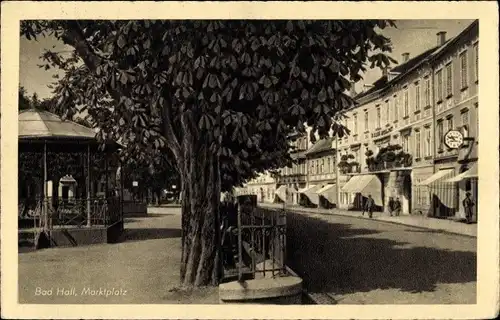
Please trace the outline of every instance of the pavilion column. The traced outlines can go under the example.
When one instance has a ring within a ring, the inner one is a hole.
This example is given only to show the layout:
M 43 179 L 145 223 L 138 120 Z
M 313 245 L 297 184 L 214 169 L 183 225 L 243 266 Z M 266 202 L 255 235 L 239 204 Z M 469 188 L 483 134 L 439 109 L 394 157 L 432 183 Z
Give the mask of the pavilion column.
M 107 150 L 104 155 L 105 159 L 105 191 L 104 189 L 105 195 L 105 199 L 109 198 L 108 197 L 108 173 L 109 175 L 108 168 L 108 155 Z
M 88 145 L 87 148 L 87 163 L 86 192 L 86 196 L 87 204 L 86 202 L 87 208 L 87 226 L 90 227 L 91 225 L 91 219 L 92 215 L 91 210 L 91 198 L 90 196 L 91 190 L 90 186 L 91 182 L 91 162 L 90 149 L 90 145 Z
M 47 173 L 47 146 L 46 142 L 44 142 L 44 146 L 43 165 L 43 213 L 44 225 L 44 229 L 48 229 L 48 213 L 47 184 L 47 178 L 48 180 Z

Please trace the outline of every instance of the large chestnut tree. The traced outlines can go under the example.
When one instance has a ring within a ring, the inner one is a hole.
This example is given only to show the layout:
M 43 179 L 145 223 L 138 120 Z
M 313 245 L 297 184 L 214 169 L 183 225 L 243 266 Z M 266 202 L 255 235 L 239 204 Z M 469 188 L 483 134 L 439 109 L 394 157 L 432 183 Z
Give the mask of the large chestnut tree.
M 390 21 L 377 20 L 341 21 L 262 20 L 174 21 L 163 20 L 103 21 L 23 21 L 21 28 L 22 35 L 30 39 L 43 35 L 54 36 L 75 50 L 69 55 L 46 51 L 43 57 L 47 63 L 45 68 L 57 67 L 65 71 L 54 90 L 60 108 L 70 116 L 82 106 L 100 128 L 99 138 L 120 140 L 136 158 L 146 160 L 156 151 L 168 152 L 180 175 L 182 192 L 182 248 L 181 281 L 184 285 L 199 286 L 218 283 L 219 200 L 221 190 L 237 185 L 261 171 L 280 167 L 289 161 L 287 136 L 294 131 L 305 132 L 305 124 L 321 137 L 346 134 L 346 129 L 337 122 L 343 111 L 354 103 L 346 93 L 352 82 L 359 81 L 366 67 L 386 67 L 392 60 L 385 54 L 391 50 L 390 40 L 379 33 L 381 29 L 394 24 Z

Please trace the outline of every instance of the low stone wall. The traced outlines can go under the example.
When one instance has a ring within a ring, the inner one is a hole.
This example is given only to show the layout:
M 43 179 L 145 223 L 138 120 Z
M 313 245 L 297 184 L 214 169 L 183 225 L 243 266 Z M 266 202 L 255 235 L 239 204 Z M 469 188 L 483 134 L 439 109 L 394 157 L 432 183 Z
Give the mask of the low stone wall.
M 88 228 L 79 228 L 55 229 L 50 232 L 50 247 L 70 247 L 94 244 L 111 243 L 118 242 L 124 229 L 122 220 L 108 227 L 97 226 Z
M 266 278 L 247 280 L 243 282 L 234 281 L 219 285 L 219 300 L 221 304 L 276 304 L 281 305 L 298 304 L 302 304 L 302 279 L 294 276 L 283 276 L 285 277 Z

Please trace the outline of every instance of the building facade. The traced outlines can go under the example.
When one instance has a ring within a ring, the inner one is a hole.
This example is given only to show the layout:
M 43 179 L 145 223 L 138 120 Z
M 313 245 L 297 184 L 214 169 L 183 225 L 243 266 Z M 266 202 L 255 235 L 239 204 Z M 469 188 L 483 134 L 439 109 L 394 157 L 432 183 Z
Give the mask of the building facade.
M 437 217 L 448 217 L 461 218 L 465 217 L 464 209 L 461 203 L 464 198 L 466 192 L 471 192 L 473 198 L 477 200 L 477 179 L 478 114 L 478 60 L 479 54 L 478 31 L 478 21 L 475 21 L 455 38 L 450 40 L 445 47 L 433 56 L 432 64 L 434 69 L 433 77 L 435 97 L 434 102 L 434 133 L 436 137 L 434 164 L 435 174 L 442 173 L 439 178 L 428 185 L 432 201 L 431 215 Z M 445 136 L 449 130 L 460 131 L 464 139 L 463 145 L 458 148 L 451 148 L 446 144 Z M 454 179 L 457 175 L 462 175 L 468 171 L 470 177 L 463 179 Z
M 283 168 L 275 186 L 288 189 L 286 202 L 295 204 L 325 206 L 321 194 L 327 194 L 335 206 L 346 209 L 361 209 L 369 194 L 374 199 L 378 210 L 388 211 L 389 198 L 398 198 L 402 205 L 402 214 L 416 214 L 437 217 L 464 218 L 462 201 L 468 191 L 477 200 L 478 88 L 478 21 L 475 21 L 457 36 L 448 40 L 445 32 L 438 32 L 435 46 L 413 57 L 406 53 L 402 55 L 400 64 L 391 69 L 384 70 L 382 77 L 370 85 L 365 85 L 365 90 L 353 97 L 358 103 L 344 113 L 343 124 L 350 132 L 346 137 L 320 140 L 313 144 L 308 138 L 308 134 L 296 140 L 292 156 L 297 162 L 290 168 Z M 459 131 L 465 142 L 458 148 L 451 148 L 446 145 L 445 136 L 450 130 Z M 331 189 L 338 182 L 338 194 Z M 303 194 L 309 200 L 302 204 Z
M 308 173 L 307 178 L 307 188 L 300 190 L 302 195 L 303 201 L 313 206 L 329 208 L 333 206 L 337 203 L 335 189 L 333 189 L 336 182 L 335 166 L 336 162 L 335 155 L 335 150 L 332 143 L 334 139 L 330 138 L 322 139 L 313 144 L 306 153 Z
M 291 167 L 285 167 L 280 169 L 279 174 L 276 179 L 276 184 L 279 191 L 277 200 L 291 204 L 299 204 L 299 195 L 298 190 L 306 187 L 307 181 L 307 160 L 305 154 L 310 144 L 306 134 L 296 134 L 292 137 L 291 146 L 291 153 L 290 155 L 293 161 Z
M 257 195 L 257 202 L 272 203 L 275 201 L 276 191 L 276 182 L 270 172 L 265 172 L 260 174 L 255 178 L 246 183 L 244 187 L 240 188 L 236 188 L 236 195 Z

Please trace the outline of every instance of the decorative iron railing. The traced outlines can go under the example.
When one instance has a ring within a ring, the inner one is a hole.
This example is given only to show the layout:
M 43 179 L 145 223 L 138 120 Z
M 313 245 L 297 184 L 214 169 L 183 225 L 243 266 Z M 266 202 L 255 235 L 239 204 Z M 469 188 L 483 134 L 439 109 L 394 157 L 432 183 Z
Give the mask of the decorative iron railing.
M 260 208 L 239 206 L 238 211 L 238 251 L 240 264 L 238 262 L 238 279 L 242 282 L 245 269 L 250 272 L 254 278 L 259 274 L 266 277 L 266 275 L 277 276 L 286 274 L 285 260 L 286 236 L 286 215 L 284 210 L 267 210 Z
M 96 225 L 107 226 L 116 223 L 122 219 L 122 210 L 119 198 L 114 197 L 108 198 L 101 198 L 81 199 L 77 198 L 69 199 L 59 199 L 53 203 L 52 198 L 38 199 L 31 201 L 21 201 L 19 208 L 19 219 L 33 219 L 34 228 L 47 229 L 51 229 L 55 226 L 74 226 L 79 227 Z

